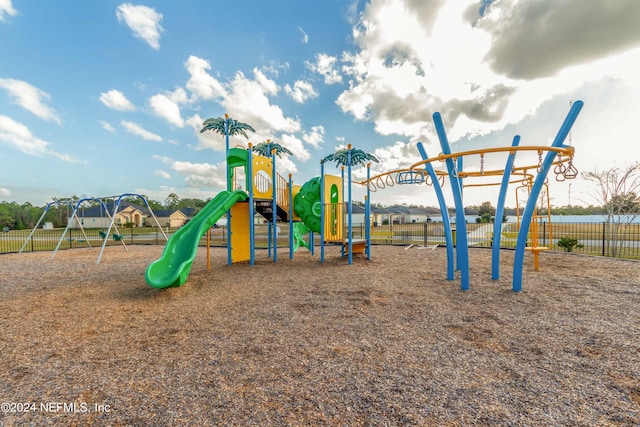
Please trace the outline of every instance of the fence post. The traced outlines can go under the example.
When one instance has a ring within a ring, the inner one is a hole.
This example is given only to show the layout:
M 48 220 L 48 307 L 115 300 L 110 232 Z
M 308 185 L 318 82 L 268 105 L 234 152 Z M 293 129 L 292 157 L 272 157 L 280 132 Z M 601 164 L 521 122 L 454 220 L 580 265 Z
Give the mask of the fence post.
M 543 227 L 542 238 L 542 245 L 543 247 L 546 246 L 546 223 L 544 220 L 542 223 Z
M 606 236 L 606 222 L 603 222 L 602 242 L 602 255 L 604 258 L 605 254 Z
M 427 229 L 428 227 L 428 222 L 425 222 L 423 225 L 423 246 L 428 246 L 428 233 Z

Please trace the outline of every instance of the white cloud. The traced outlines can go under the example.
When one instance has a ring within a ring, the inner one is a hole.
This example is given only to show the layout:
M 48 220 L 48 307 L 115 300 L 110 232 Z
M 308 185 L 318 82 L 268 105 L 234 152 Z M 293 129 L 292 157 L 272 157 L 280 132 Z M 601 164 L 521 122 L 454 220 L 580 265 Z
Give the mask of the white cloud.
M 640 33 L 637 26 L 640 21 L 640 4 L 635 0 L 618 0 L 614 2 L 599 1 L 586 5 L 582 0 L 568 0 L 559 3 L 503 1 L 491 4 L 485 16 L 477 21 L 477 25 L 491 35 L 493 42 L 485 57 L 495 72 L 516 79 L 531 79 L 555 76 L 559 70 L 572 65 L 588 63 L 601 58 L 616 54 L 640 44 Z
M 187 102 L 187 95 L 183 88 L 178 88 L 173 92 L 162 94 L 153 95 L 149 100 L 149 104 L 156 115 L 167 120 L 168 122 L 181 128 L 185 123 L 182 117 L 181 118 L 180 105 L 181 105 Z
M 324 140 L 325 128 L 321 125 L 311 127 L 311 131 L 303 133 L 303 139 L 306 143 L 311 145 L 317 149 L 321 146 L 320 145 Z
M 162 138 L 158 135 L 151 132 L 143 128 L 139 125 L 133 122 L 121 120 L 121 126 L 128 132 L 134 135 L 142 137 L 144 139 L 157 142 L 162 141 Z
M 17 10 L 13 7 L 12 2 L 11 0 L 0 0 L 0 21 L 1 21 L 5 22 L 7 18 L 8 17 L 17 15 Z
M 208 131 L 201 133 L 202 125 L 205 119 L 201 118 L 201 115 L 195 114 L 187 119 L 186 124 L 192 128 L 194 135 L 198 140 L 198 144 L 195 150 L 208 149 L 220 152 L 225 152 L 225 141 L 224 136 L 210 131 Z M 230 140 L 231 141 L 239 137 L 231 137 Z M 235 145 L 230 142 L 231 146 Z
M 334 84 L 342 82 L 342 77 L 336 68 L 337 58 L 324 53 L 316 54 L 316 62 L 312 63 L 308 61 L 305 62 L 306 68 L 323 76 L 325 84 Z
M 316 91 L 311 83 L 304 81 L 299 80 L 295 82 L 293 88 L 287 83 L 284 88 L 286 94 L 290 96 L 293 100 L 299 103 L 303 103 L 310 98 L 314 98 L 318 97 L 318 92 Z
M 366 5 L 353 34 L 357 50 L 342 53 L 343 72 L 350 77 L 349 88 L 341 93 L 336 102 L 339 107 L 359 120 L 371 120 L 378 133 L 385 135 L 398 134 L 416 140 L 430 141 L 436 139 L 431 115 L 437 111 L 441 112 L 451 141 L 501 130 L 535 112 L 542 103 L 556 96 L 576 90 L 587 82 L 622 74 L 632 80 L 631 73 L 640 74 L 638 55 L 618 54 L 621 50 L 640 45 L 640 35 L 637 31 L 634 18 L 640 15 L 640 3 L 626 0 L 610 8 L 602 3 L 588 7 L 575 0 L 563 3 L 562 7 L 551 7 L 545 2 L 505 0 L 490 3 L 481 17 L 479 3 L 473 0 L 451 2 L 420 2 L 412 0 L 373 0 Z M 598 34 L 607 33 L 606 40 L 593 41 L 585 22 L 592 23 Z M 618 26 L 612 16 L 628 17 Z M 536 61 L 535 66 L 524 66 L 530 59 Z
M 376 148 L 372 154 L 381 162 L 379 163 L 372 162 L 372 174 L 408 167 L 417 162 L 422 160 L 414 144 L 400 141 L 396 141 L 393 145 Z
M 0 115 L 0 142 L 12 148 L 29 155 L 41 157 L 47 156 L 51 156 L 67 162 L 77 163 L 81 162 L 74 157 L 68 154 L 60 153 L 50 148 L 50 143 L 44 140 L 38 138 L 33 135 L 27 126 L 12 119 L 4 115 Z
M 310 160 L 311 156 L 310 152 L 307 150 L 302 141 L 293 135 L 284 134 L 280 136 L 280 144 L 290 150 L 293 154 L 293 156 L 300 160 L 305 161 Z
M 155 170 L 154 173 L 154 175 L 158 176 L 165 179 L 170 179 L 171 177 L 171 175 L 167 172 L 163 170 Z
M 171 169 L 181 175 L 186 175 L 185 182 L 190 187 L 202 188 L 205 187 L 226 188 L 226 164 L 213 165 L 206 163 L 195 163 L 183 161 L 176 161 L 171 164 Z
M 302 39 L 301 40 L 303 44 L 308 44 L 309 40 L 309 37 L 307 33 L 300 27 L 298 27 L 298 28 L 302 35 Z
M 295 119 L 286 117 L 280 107 L 271 103 L 267 95 L 275 95 L 278 91 L 277 85 L 257 69 L 253 69 L 255 79 L 249 79 L 241 72 L 237 72 L 231 84 L 231 90 L 222 103 L 225 108 L 233 118 L 242 117 L 242 121 L 251 125 L 256 129 L 269 129 L 273 131 L 296 132 L 300 130 L 300 121 Z
M 173 161 L 173 159 L 169 157 L 166 156 L 154 155 L 152 157 L 153 160 L 157 160 L 165 164 L 171 164 Z
M 2 187 L 0 187 L 0 196 L 5 197 L 9 197 L 11 196 L 11 192 L 9 189 Z
M 111 133 L 115 133 L 116 131 L 116 129 L 108 122 L 101 120 L 98 121 L 98 122 L 104 130 L 105 130 Z
M 155 11 L 155 9 L 145 6 L 137 5 L 133 5 L 129 3 L 124 3 L 119 5 L 116 11 L 116 15 L 119 22 L 124 22 L 133 32 L 134 36 L 143 40 L 147 43 L 154 49 L 159 50 L 160 46 L 159 42 L 163 29 L 160 24 L 163 18 L 162 14 Z
M 102 92 L 100 95 L 100 101 L 106 106 L 111 109 L 118 111 L 133 111 L 137 109 L 126 97 L 123 93 L 115 89 L 113 89 L 106 92 Z
M 194 56 L 190 56 L 184 64 L 185 67 L 190 75 L 188 82 L 186 83 L 186 87 L 192 94 L 193 101 L 204 100 L 214 100 L 226 96 L 226 91 L 223 85 L 216 79 L 207 72 L 212 68 L 209 62 L 201 58 Z
M 0 87 L 6 90 L 10 97 L 12 97 L 18 105 L 42 119 L 48 121 L 56 122 L 61 125 L 61 120 L 54 109 L 46 104 L 51 98 L 49 94 L 30 84 L 24 81 L 7 78 L 2 78 L 0 81 Z

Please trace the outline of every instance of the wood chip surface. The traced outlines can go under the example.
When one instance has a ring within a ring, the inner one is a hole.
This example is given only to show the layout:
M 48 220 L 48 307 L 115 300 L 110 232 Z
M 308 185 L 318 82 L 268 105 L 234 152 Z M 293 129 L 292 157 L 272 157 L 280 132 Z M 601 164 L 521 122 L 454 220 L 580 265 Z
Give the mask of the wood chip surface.
M 355 255 L 352 266 L 339 257 L 339 249 L 329 246 L 324 264 L 305 250 L 299 250 L 291 260 L 287 249 L 279 249 L 277 264 L 260 250 L 255 265 L 226 263 L 226 249 L 212 248 L 210 271 L 206 268 L 206 249 L 201 247 L 185 286 L 156 291 L 145 284 L 145 267 L 160 256 L 163 246 L 130 246 L 128 253 L 119 247 L 108 248 L 96 266 L 97 250 L 80 249 L 58 252 L 53 260 L 50 252 L 0 255 L 0 426 L 173 426 L 177 425 L 334 426 L 429 426 L 433 425 L 558 426 L 640 426 L 640 262 L 546 252 L 540 255 L 540 271 L 534 271 L 531 254 L 526 255 L 522 293 L 511 292 L 513 252 L 504 250 L 501 257 L 501 280 L 491 281 L 491 250 L 471 249 L 471 290 L 461 292 L 459 280 L 446 281 L 446 250 L 373 246 L 372 261 Z

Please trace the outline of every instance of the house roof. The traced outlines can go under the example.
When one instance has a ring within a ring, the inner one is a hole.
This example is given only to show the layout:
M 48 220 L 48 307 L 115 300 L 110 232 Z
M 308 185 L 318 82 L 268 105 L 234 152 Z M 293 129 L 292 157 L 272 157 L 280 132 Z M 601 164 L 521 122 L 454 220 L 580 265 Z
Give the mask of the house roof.
M 365 211 L 364 207 L 360 205 L 356 204 L 352 204 L 352 214 L 363 214 Z
M 371 212 L 377 214 L 391 214 L 392 212 L 387 209 L 387 208 L 375 206 L 371 206 Z
M 388 211 L 393 214 L 408 214 L 410 213 L 407 207 L 400 205 L 394 205 L 392 206 L 387 207 Z
M 81 207 L 79 208 L 78 215 L 82 217 L 108 217 L 101 203 L 95 206 Z M 175 209 L 158 209 L 153 211 L 154 215 L 158 217 L 170 217 L 174 212 L 179 211 L 184 214 L 188 219 L 195 215 L 197 208 L 191 207 Z M 120 212 L 130 207 L 138 210 L 145 215 L 151 216 L 151 210 L 143 206 L 123 200 L 120 204 L 118 212 Z M 110 215 L 112 214 L 115 207 L 115 201 L 111 200 L 104 203 Z
M 107 215 L 104 208 L 102 204 L 95 205 L 97 206 L 83 207 L 81 206 L 78 212 L 78 216 L 91 217 L 106 217 Z M 149 209 L 130 202 L 125 201 L 121 201 L 118 212 L 119 212 L 129 207 L 131 207 L 140 211 L 145 214 L 149 215 Z M 115 201 L 111 200 L 104 203 L 110 215 L 112 214 L 115 208 Z

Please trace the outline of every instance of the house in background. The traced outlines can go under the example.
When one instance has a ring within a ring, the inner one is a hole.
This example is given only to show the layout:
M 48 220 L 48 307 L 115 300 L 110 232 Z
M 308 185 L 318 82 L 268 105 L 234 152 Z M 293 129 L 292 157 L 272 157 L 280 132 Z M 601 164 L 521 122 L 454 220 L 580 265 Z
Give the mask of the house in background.
M 114 209 L 114 202 L 105 203 L 109 213 L 108 215 L 102 205 L 80 208 L 77 213 L 78 218 L 66 218 L 70 223 L 72 228 L 81 228 L 78 219 L 84 228 L 108 228 L 111 221 L 110 216 Z M 123 200 L 115 217 L 114 223 L 119 226 L 130 223 L 135 227 L 156 226 L 151 211 L 147 208 Z M 185 224 L 195 215 L 196 208 L 182 208 L 184 209 L 161 210 L 157 210 L 153 212 L 162 227 L 178 228 Z
M 392 222 L 396 224 L 419 223 L 430 222 L 433 209 L 427 208 L 408 207 L 400 205 L 394 205 L 386 208 L 390 213 L 390 217 L 392 218 Z
M 387 208 L 375 206 L 371 206 L 371 221 L 374 226 L 379 226 L 385 224 L 389 224 L 391 220 L 392 213 Z
M 187 222 L 189 218 L 182 211 L 173 209 L 170 210 L 165 209 L 153 211 L 159 223 L 162 227 L 177 228 L 183 225 Z M 153 217 L 149 220 L 153 222 Z

